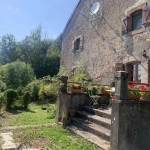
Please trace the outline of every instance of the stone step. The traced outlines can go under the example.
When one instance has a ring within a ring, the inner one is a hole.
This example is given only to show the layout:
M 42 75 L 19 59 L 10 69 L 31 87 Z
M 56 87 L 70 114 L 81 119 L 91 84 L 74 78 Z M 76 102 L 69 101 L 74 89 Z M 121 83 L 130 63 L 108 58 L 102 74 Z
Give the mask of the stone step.
M 110 129 L 111 125 L 111 120 L 106 118 L 105 118 L 95 115 L 89 113 L 84 111 L 77 111 L 77 117 L 79 117 L 87 120 L 94 123 L 104 127 L 108 129 Z
M 13 133 L 11 132 L 7 132 L 9 133 L 1 133 L 0 135 L 2 138 L 3 143 L 2 146 L 2 150 L 16 149 L 16 145 L 13 138 Z
M 105 140 L 110 141 L 110 130 L 101 126 L 98 125 L 87 120 L 80 118 L 73 117 L 72 116 L 71 121 L 75 126 L 82 128 L 82 129 L 98 136 Z
M 111 119 L 111 109 L 105 109 L 101 110 L 97 109 L 94 109 L 88 106 L 81 106 L 80 108 L 79 106 L 79 111 L 84 111 L 94 115 L 97 115 L 104 118 Z
M 110 150 L 110 143 L 108 141 L 104 140 L 101 138 L 91 133 L 87 132 L 82 129 L 78 127 L 76 127 L 72 125 L 68 126 L 66 128 L 71 131 L 77 134 L 78 135 L 79 135 L 87 140 L 101 148 L 103 150 Z

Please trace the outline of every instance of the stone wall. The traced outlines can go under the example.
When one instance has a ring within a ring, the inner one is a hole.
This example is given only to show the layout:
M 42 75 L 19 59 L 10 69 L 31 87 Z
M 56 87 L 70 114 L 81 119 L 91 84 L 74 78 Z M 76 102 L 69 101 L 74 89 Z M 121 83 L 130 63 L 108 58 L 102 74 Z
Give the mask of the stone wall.
M 141 61 L 142 67 L 143 65 L 142 72 L 142 82 L 148 82 L 148 60 L 141 55 L 141 51 L 144 49 L 146 50 L 148 55 L 150 56 L 150 50 L 149 52 L 150 44 L 150 38 L 149 27 L 147 27 L 145 32 L 138 34 L 132 36 L 128 34 L 122 36 L 121 31 L 122 19 L 126 14 L 130 10 L 134 8 L 143 3 L 147 2 L 148 6 L 150 4 L 150 0 L 104 0 L 99 0 L 101 6 L 100 9 L 93 19 L 93 23 L 94 29 L 88 20 L 92 20 L 90 12 L 91 5 L 98 0 L 81 0 L 78 5 L 69 23 L 64 31 L 63 35 L 62 46 L 61 67 L 67 69 L 72 69 L 78 65 L 78 63 L 84 63 L 86 70 L 90 74 L 92 78 L 98 78 L 100 83 L 109 84 L 113 80 L 114 74 L 114 67 L 117 62 L 126 64 L 128 62 L 137 61 Z M 72 43 L 74 39 L 80 35 L 84 37 L 83 47 L 81 50 L 73 52 L 72 49 Z
M 56 121 L 58 123 L 60 120 L 61 122 L 61 116 L 63 112 L 61 111 L 69 112 L 69 109 L 74 108 L 72 109 L 77 109 L 81 106 L 89 106 L 89 105 L 91 101 L 90 97 L 89 97 L 88 93 L 78 93 L 74 94 L 70 93 L 60 93 L 58 94 L 57 105 Z M 98 103 L 99 105 L 104 104 L 108 105 L 110 103 L 110 99 L 109 95 L 103 95 L 103 97 L 102 95 L 98 101 Z
M 115 100 L 114 102 L 113 100 L 112 106 L 113 110 L 112 111 L 112 115 L 111 136 L 112 134 L 111 141 L 111 150 L 149 150 L 150 146 L 150 137 L 149 139 L 150 130 L 149 119 L 150 113 L 149 108 L 150 110 L 150 101 L 133 101 L 129 100 L 123 101 Z
M 88 94 L 78 93 L 79 94 L 64 93 L 66 94 L 62 93 L 60 93 L 58 94 L 57 105 L 56 121 L 57 122 L 61 121 L 61 116 L 63 112 L 62 113 L 63 109 L 65 112 L 69 112 L 69 109 L 78 109 L 79 106 L 88 105 L 89 105 L 90 101 L 89 96 L 88 98 Z
M 112 103 L 111 122 L 111 128 L 110 149 L 113 150 L 149 150 L 150 148 L 150 137 L 149 139 L 150 132 L 150 126 L 149 122 L 150 118 L 150 100 L 127 100 L 127 80 L 128 73 L 124 72 L 117 72 L 115 76 L 116 85 L 115 94 L 115 99 Z

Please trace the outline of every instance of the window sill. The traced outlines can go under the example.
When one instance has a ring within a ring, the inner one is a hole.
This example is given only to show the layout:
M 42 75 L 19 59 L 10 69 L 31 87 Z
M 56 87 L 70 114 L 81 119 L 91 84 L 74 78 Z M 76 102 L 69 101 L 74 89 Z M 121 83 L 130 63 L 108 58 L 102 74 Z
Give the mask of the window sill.
M 141 28 L 130 32 L 127 34 L 132 35 L 138 34 L 144 32 L 145 32 L 145 27 L 143 27 Z
M 77 52 L 81 52 L 82 51 L 82 47 L 81 47 L 77 50 L 72 50 L 72 52 L 75 52 L 73 53 Z

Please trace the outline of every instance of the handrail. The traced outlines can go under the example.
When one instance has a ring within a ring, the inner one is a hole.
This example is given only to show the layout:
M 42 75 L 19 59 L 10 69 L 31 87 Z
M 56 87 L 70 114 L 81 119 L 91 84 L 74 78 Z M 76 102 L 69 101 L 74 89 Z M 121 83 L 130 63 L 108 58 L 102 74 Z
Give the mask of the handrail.
M 69 82 L 68 80 L 67 84 L 68 83 L 81 84 L 89 84 L 102 86 L 109 86 L 111 85 L 101 84 L 96 84 L 92 83 L 94 84 L 90 83 L 78 82 Z

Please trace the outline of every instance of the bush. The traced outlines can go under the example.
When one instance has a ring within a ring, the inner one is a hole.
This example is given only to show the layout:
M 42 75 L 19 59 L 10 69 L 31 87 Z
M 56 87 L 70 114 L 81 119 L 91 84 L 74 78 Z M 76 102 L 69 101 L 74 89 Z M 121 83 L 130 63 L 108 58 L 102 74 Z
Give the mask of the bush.
M 6 84 L 4 82 L 0 80 L 0 92 L 3 92 L 6 88 Z
M 26 109 L 27 111 L 28 107 L 28 106 L 30 102 L 30 95 L 27 91 L 23 96 L 23 103 L 24 109 Z
M 33 69 L 32 69 L 30 64 L 26 64 L 25 62 L 17 61 L 15 61 L 15 62 L 1 66 L 0 69 L 0 74 L 3 82 L 6 83 L 7 89 L 13 88 L 11 89 L 17 89 L 19 87 L 24 87 L 34 79 L 34 74 Z M 2 71 L 1 69 L 2 67 Z
M 35 80 L 33 81 L 26 86 L 23 90 L 22 92 L 25 94 L 27 91 L 30 95 L 31 99 L 31 101 L 37 101 L 38 99 L 38 95 L 40 88 L 42 82 L 39 80 Z
M 6 100 L 5 93 L 3 92 L 1 93 L 0 94 L 0 112 L 1 110 L 5 105 L 6 107 Z
M 11 108 L 14 104 L 17 99 L 19 99 L 18 93 L 14 90 L 13 89 L 9 89 L 5 91 L 7 100 L 6 104 L 6 108 Z
M 61 81 L 58 81 L 57 77 L 52 77 L 51 79 L 48 75 L 46 78 L 45 76 L 42 80 L 42 86 L 40 88 L 38 95 L 39 95 L 39 99 L 43 100 L 48 99 L 52 99 L 50 100 L 56 99 L 56 98 L 58 94 L 59 88 L 60 90 L 60 86 L 59 82 Z

